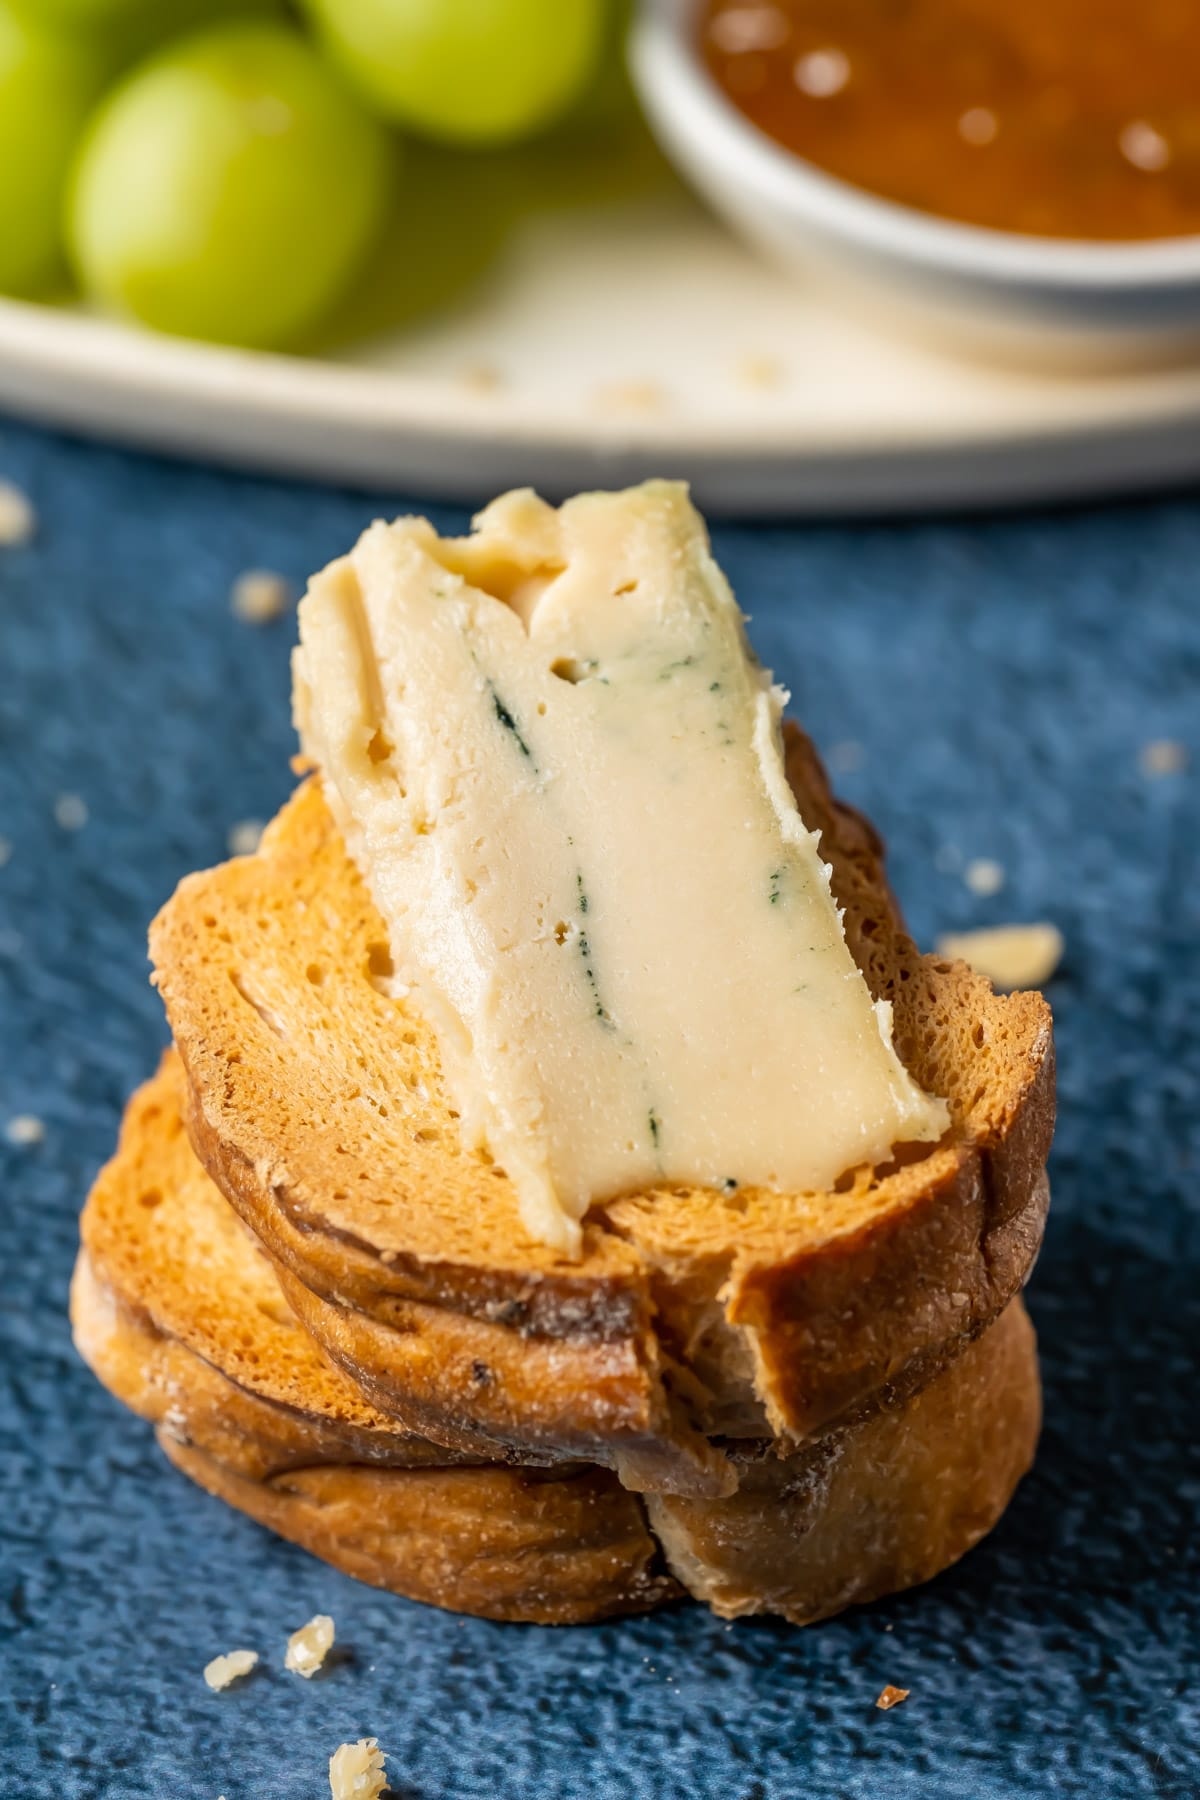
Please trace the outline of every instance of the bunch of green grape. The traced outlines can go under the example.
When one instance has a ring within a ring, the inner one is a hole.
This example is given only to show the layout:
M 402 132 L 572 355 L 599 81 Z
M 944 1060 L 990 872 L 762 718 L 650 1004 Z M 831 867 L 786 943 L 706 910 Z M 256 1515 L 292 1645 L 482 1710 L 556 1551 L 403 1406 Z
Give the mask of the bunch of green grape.
M 414 184 L 412 212 L 419 218 L 426 189 L 442 196 L 442 230 L 468 239 L 481 230 L 477 216 L 454 217 L 455 195 L 429 164 L 523 143 L 592 104 L 611 34 L 616 0 L 301 0 L 294 9 L 281 0 L 0 0 L 0 293 L 51 297 L 73 279 L 88 301 L 162 331 L 260 348 L 297 344 L 352 293 L 366 261 L 386 233 L 403 233 L 407 207 L 395 203 Z

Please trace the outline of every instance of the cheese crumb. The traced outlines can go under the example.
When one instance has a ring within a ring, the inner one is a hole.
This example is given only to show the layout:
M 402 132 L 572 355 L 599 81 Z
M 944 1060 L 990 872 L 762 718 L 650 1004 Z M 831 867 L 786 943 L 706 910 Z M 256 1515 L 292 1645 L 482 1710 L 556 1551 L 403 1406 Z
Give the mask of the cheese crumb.
M 981 858 L 973 860 L 967 864 L 963 877 L 966 886 L 975 894 L 982 897 L 989 897 L 996 894 L 1003 888 L 1005 881 L 1005 873 L 1002 865 L 991 859 Z
M 748 354 L 741 357 L 736 366 L 736 377 L 741 386 L 761 391 L 775 389 L 783 385 L 784 375 L 783 365 L 777 358 L 762 354 Z
M 243 1649 L 217 1656 L 204 1667 L 203 1676 L 208 1687 L 214 1691 L 222 1691 L 235 1681 L 249 1674 L 259 1662 L 259 1653 Z
M 23 491 L 10 481 L 0 479 L 0 547 L 19 547 L 29 543 L 35 535 L 37 527 L 37 517 L 31 502 Z
M 594 403 L 601 411 L 628 413 L 651 413 L 663 410 L 667 400 L 665 390 L 657 383 L 647 380 L 628 380 L 601 385 L 594 392 Z
M 81 796 L 73 793 L 62 793 L 54 802 L 53 815 L 58 826 L 65 831 L 75 831 L 81 829 L 87 824 L 89 816 L 88 808 Z
M 1161 739 L 1145 743 L 1139 754 L 1139 766 L 1143 775 L 1155 777 L 1180 773 L 1187 767 L 1187 748 L 1177 740 Z
M 45 1127 L 43 1121 L 34 1115 L 26 1114 L 18 1114 L 9 1119 L 5 1129 L 6 1138 L 10 1144 L 20 1147 L 31 1147 L 43 1142 L 45 1135 Z
M 385 1757 L 374 1737 L 353 1744 L 345 1743 L 336 1750 L 330 1760 L 329 1775 L 332 1800 L 375 1800 L 388 1789 L 384 1766 Z
M 282 575 L 268 570 L 250 569 L 239 575 L 233 585 L 230 598 L 231 608 L 235 616 L 244 623 L 259 625 L 271 622 L 281 617 L 288 610 L 291 600 L 291 590 L 288 582 Z
M 911 1690 L 900 1688 L 888 1683 L 883 1689 L 875 1703 L 876 1707 L 881 1710 L 890 1710 L 904 1701 L 909 1697 Z
M 497 391 L 503 384 L 503 378 L 498 368 L 487 363 L 473 363 L 463 367 L 459 373 L 459 381 L 465 389 L 479 393 L 489 393 Z
M 321 1667 L 334 1642 L 335 1628 L 332 1618 L 327 1615 L 316 1615 L 304 1626 L 289 1637 L 284 1664 L 288 1670 L 308 1679 Z
M 1065 949 L 1063 935 L 1054 924 L 1044 923 L 1001 926 L 957 934 L 945 934 L 936 941 L 937 954 L 949 960 L 960 960 L 991 981 L 997 989 L 1009 992 L 1020 989 L 1038 989 L 1051 979 L 1061 961 Z
M 261 820 L 247 819 L 236 823 L 230 829 L 227 835 L 227 846 L 232 856 L 252 855 L 258 848 L 266 826 Z

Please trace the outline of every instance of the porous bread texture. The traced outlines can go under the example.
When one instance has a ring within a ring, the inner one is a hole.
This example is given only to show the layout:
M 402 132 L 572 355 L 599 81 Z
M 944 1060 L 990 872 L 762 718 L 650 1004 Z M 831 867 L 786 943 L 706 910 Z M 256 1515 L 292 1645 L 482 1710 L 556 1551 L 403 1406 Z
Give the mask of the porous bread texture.
M 581 1259 L 565 1260 L 524 1232 L 511 1183 L 486 1157 L 462 1149 L 428 1026 L 389 988 L 390 962 L 383 925 L 344 849 L 315 781 L 301 788 L 268 831 L 257 855 L 187 879 L 151 928 L 152 957 L 189 1085 L 189 1133 L 204 1166 L 278 1261 L 313 1297 L 305 1321 L 364 1388 L 411 1428 L 453 1446 L 594 1459 L 619 1468 L 630 1486 L 705 1496 L 733 1490 L 737 1468 L 707 1441 L 715 1434 L 800 1440 L 859 1407 L 912 1363 L 928 1372 L 996 1318 L 1026 1279 L 1040 1242 L 1046 1203 L 1044 1167 L 1053 1125 L 1053 1053 L 1049 1011 L 1039 995 L 998 996 L 965 966 L 920 956 L 903 930 L 885 881 L 880 841 L 860 817 L 833 800 L 810 743 L 790 727 L 787 768 L 805 823 L 821 831 L 851 948 L 875 996 L 892 1001 L 897 1050 L 922 1087 L 947 1098 L 953 1126 L 940 1145 L 905 1148 L 886 1169 L 849 1171 L 831 1194 L 669 1189 L 626 1196 L 588 1215 Z
M 133 1101 L 116 1157 L 102 1175 L 85 1210 L 85 1235 L 98 1244 L 111 1232 L 123 1238 L 122 1292 L 105 1284 L 82 1249 L 72 1289 L 72 1316 L 79 1350 L 116 1397 L 153 1423 L 168 1458 L 203 1487 L 350 1574 L 415 1599 L 492 1618 L 566 1624 L 646 1609 L 691 1592 L 725 1615 L 772 1610 L 800 1623 L 929 1576 L 963 1553 L 995 1521 L 1032 1456 L 1039 1417 L 1033 1337 L 1019 1300 L 915 1394 L 890 1389 L 873 1411 L 781 1458 L 775 1443 L 743 1444 L 732 1449 L 743 1479 L 733 1498 L 695 1501 L 660 1494 L 641 1501 L 604 1469 L 564 1465 L 556 1470 L 434 1466 L 403 1446 L 395 1464 L 360 1462 L 329 1404 L 330 1373 L 312 1348 L 313 1394 L 305 1394 L 292 1349 L 287 1408 L 273 1400 L 269 1366 L 281 1344 L 275 1309 L 261 1306 L 271 1267 L 236 1225 L 220 1273 L 226 1319 L 218 1327 L 202 1274 L 212 1230 L 204 1215 L 229 1210 L 192 1158 L 178 1128 L 179 1080 L 170 1063 Z M 188 1349 L 188 1295 L 207 1318 L 205 1344 L 230 1358 L 228 1371 Z M 165 1261 L 156 1220 L 166 1207 L 181 1246 Z M 162 1196 L 151 1208 L 139 1204 L 149 1178 Z

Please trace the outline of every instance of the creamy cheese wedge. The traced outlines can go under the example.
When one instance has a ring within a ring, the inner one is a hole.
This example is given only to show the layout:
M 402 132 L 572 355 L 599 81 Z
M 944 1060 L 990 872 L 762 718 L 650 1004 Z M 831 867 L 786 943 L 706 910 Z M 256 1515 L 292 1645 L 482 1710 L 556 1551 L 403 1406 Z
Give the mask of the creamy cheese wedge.
M 578 1251 L 581 1219 L 591 1202 L 664 1183 L 761 1185 L 797 1193 L 826 1190 L 845 1170 L 886 1160 L 897 1142 L 938 1139 L 948 1124 L 945 1105 L 919 1089 L 894 1053 L 889 1007 L 874 1002 L 847 946 L 816 836 L 805 828 L 785 777 L 779 728 L 785 696 L 751 655 L 738 609 L 683 486 L 657 481 L 627 492 L 583 494 L 555 510 L 528 491 L 507 494 L 480 514 L 471 537 L 445 541 L 421 518 L 371 526 L 352 553 L 315 578 L 302 605 L 294 674 L 296 719 L 305 751 L 320 765 L 330 804 L 388 928 L 398 978 L 432 1023 L 466 1142 L 486 1149 L 514 1180 L 528 1232 L 568 1254 Z

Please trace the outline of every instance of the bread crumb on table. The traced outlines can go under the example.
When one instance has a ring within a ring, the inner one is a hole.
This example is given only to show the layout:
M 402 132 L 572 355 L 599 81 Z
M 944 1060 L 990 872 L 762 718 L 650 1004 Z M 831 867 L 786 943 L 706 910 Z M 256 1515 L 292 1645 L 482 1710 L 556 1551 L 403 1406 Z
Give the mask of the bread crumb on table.
M 1139 753 L 1139 766 L 1143 776 L 1156 777 L 1181 773 L 1186 768 L 1188 759 L 1186 746 L 1175 739 L 1159 739 L 1145 743 Z
M 234 1682 L 250 1673 L 259 1662 L 258 1652 L 241 1649 L 215 1657 L 204 1667 L 203 1676 L 208 1687 L 214 1691 L 222 1691 Z
M 875 1702 L 876 1707 L 881 1710 L 890 1710 L 903 1702 L 909 1697 L 911 1690 L 900 1688 L 887 1683 Z
M 37 515 L 27 495 L 11 481 L 0 479 L 0 547 L 18 547 L 28 544 L 37 533 Z
M 5 1128 L 5 1136 L 10 1144 L 20 1147 L 32 1147 L 42 1142 L 45 1137 L 45 1127 L 42 1119 L 30 1114 L 18 1114 L 9 1119 Z
M 662 385 L 650 380 L 625 380 L 602 384 L 593 390 L 593 404 L 600 411 L 618 413 L 655 413 L 663 410 L 669 400 Z
M 1065 947 L 1062 934 L 1054 924 L 1041 922 L 990 927 L 959 934 L 944 934 L 936 942 L 937 955 L 951 961 L 960 960 L 991 981 L 997 989 L 1008 992 L 1040 988 L 1051 979 L 1061 962 Z
M 462 388 L 478 393 L 492 393 L 497 391 L 503 386 L 503 377 L 499 369 L 493 365 L 482 363 L 473 363 L 464 366 L 459 372 L 458 378 Z
M 63 831 L 74 831 L 82 829 L 88 822 L 89 814 L 87 803 L 76 793 L 62 793 L 56 798 L 53 808 L 53 815 L 56 823 Z
M 997 893 L 1003 888 L 1005 881 L 1005 873 L 1002 865 L 993 859 L 979 858 L 969 862 L 964 871 L 963 878 L 966 885 L 973 893 L 981 897 L 988 897 Z
M 230 829 L 227 835 L 227 847 L 232 856 L 252 855 L 257 851 L 265 829 L 264 821 L 248 819 L 235 823 Z
M 286 578 L 276 572 L 252 568 L 240 574 L 233 583 L 230 596 L 231 609 L 237 619 L 245 623 L 257 625 L 269 623 L 281 617 L 289 610 L 291 602 L 291 588 Z
M 335 1640 L 335 1622 L 327 1615 L 317 1615 L 289 1637 L 285 1658 L 285 1668 L 309 1680 L 322 1665 Z
M 384 1765 L 385 1757 L 374 1737 L 340 1745 L 330 1759 L 329 1775 L 332 1800 L 375 1800 L 388 1789 Z
M 777 357 L 759 353 L 749 353 L 740 357 L 735 366 L 736 378 L 740 386 L 761 391 L 779 388 L 784 382 L 784 366 Z

